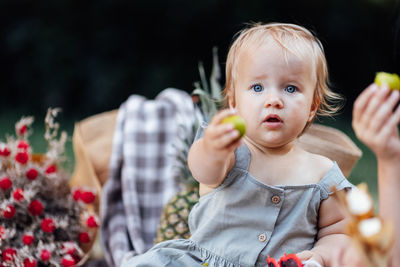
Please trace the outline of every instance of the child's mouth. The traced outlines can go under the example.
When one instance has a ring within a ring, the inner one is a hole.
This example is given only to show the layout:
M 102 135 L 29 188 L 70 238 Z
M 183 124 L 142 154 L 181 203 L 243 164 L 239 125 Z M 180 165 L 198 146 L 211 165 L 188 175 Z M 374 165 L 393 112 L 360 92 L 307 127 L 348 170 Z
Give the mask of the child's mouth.
M 264 122 L 273 123 L 279 123 L 283 122 L 281 118 L 278 115 L 272 114 L 270 115 L 269 115 L 265 118 Z
M 279 128 L 283 123 L 283 121 L 278 115 L 274 114 L 270 114 L 264 119 L 263 123 L 267 128 L 272 129 Z
M 280 122 L 280 120 L 276 118 L 270 118 L 265 121 L 269 122 Z

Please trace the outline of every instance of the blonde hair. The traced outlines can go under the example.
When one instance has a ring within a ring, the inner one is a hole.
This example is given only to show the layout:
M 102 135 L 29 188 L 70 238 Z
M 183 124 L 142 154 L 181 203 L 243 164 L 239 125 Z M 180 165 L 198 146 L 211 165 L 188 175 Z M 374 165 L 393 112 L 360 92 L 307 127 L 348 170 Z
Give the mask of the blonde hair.
M 329 80 L 328 69 L 323 47 L 320 41 L 310 31 L 299 25 L 282 23 L 271 23 L 265 24 L 255 23 L 244 29 L 236 34 L 236 38 L 229 50 L 226 63 L 226 85 L 223 91 L 225 106 L 228 106 L 228 99 L 235 96 L 228 93 L 234 93 L 235 73 L 238 59 L 241 51 L 250 45 L 260 45 L 271 38 L 284 48 L 285 52 L 289 52 L 295 55 L 306 56 L 310 58 L 315 69 L 317 78 L 316 87 L 314 93 L 313 104 L 316 108 L 316 114 L 322 116 L 331 116 L 338 112 L 342 107 L 341 102 L 343 98 L 341 95 L 334 92 L 329 88 Z

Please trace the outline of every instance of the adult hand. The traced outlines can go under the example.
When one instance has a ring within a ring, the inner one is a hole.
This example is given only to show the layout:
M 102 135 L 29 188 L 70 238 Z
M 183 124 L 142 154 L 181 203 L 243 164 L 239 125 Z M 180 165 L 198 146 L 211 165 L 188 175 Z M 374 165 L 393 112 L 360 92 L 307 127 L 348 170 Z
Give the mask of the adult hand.
M 352 125 L 357 137 L 371 149 L 379 159 L 387 159 L 400 158 L 400 140 L 399 136 L 398 125 L 400 122 L 400 105 L 394 111 L 394 109 L 400 98 L 399 90 L 391 90 L 385 85 L 380 88 L 375 84 L 371 84 L 367 89 L 363 91 L 354 103 L 353 112 L 353 118 Z

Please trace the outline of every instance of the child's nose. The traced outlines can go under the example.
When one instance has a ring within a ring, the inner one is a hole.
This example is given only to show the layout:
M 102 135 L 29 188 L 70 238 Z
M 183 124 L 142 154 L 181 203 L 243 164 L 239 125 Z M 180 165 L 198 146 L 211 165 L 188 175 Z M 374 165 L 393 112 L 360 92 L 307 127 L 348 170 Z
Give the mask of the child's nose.
M 276 91 L 278 90 L 270 89 L 267 93 L 266 95 L 265 106 L 266 107 L 282 108 L 283 107 L 283 103 L 281 98 L 279 94 L 280 93 Z

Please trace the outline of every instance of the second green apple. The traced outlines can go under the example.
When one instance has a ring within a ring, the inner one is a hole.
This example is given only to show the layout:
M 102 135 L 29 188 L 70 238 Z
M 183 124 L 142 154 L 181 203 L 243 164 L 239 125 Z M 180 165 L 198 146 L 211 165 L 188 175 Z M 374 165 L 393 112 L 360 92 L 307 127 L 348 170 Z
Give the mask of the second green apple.
M 398 75 L 394 73 L 394 74 L 389 73 L 385 72 L 378 72 L 375 77 L 375 78 L 374 82 L 379 86 L 383 86 L 381 85 L 386 84 L 388 85 L 390 89 L 395 90 L 400 90 L 400 79 Z

